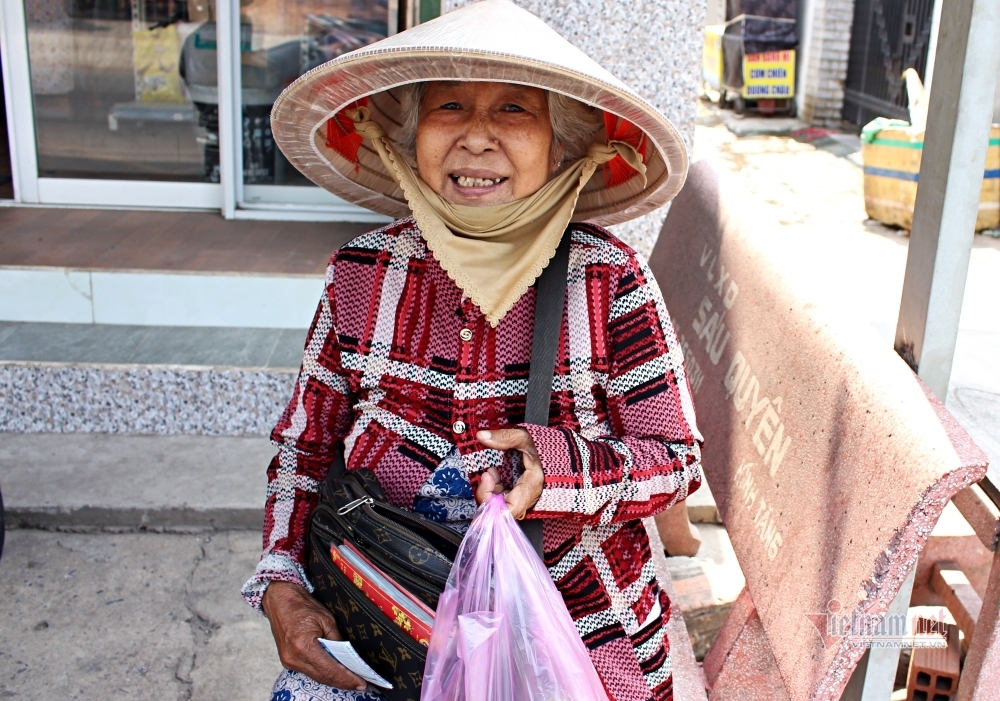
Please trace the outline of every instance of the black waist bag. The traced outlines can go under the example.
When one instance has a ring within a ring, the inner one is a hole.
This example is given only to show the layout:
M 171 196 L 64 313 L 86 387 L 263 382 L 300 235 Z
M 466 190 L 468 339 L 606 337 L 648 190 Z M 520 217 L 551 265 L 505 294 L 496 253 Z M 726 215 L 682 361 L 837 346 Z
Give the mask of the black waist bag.
M 393 684 L 394 689 L 379 689 L 391 701 L 418 701 L 427 648 L 412 638 L 372 603 L 367 597 L 331 560 L 330 547 L 346 541 L 354 545 L 386 574 L 433 609 L 444 587 L 462 537 L 458 532 L 413 513 L 388 504 L 373 474 L 368 470 L 359 470 L 324 482 L 321 501 L 311 519 L 309 541 L 309 573 L 314 589 L 313 595 L 333 613 L 341 633 L 373 669 Z
M 340 453 L 322 485 L 320 502 L 310 519 L 308 567 L 314 595 L 334 615 L 340 632 L 374 670 L 393 684 L 395 688 L 378 690 L 391 701 L 419 701 L 427 649 L 402 630 L 368 599 L 331 560 L 330 547 L 349 541 L 395 582 L 435 609 L 462 539 L 458 531 L 388 503 L 374 474 L 370 470 L 345 471 L 344 456 Z M 571 234 L 566 231 L 556 253 L 538 280 L 536 311 L 525 420 L 533 424 L 548 425 L 555 360 L 562 320 Z M 542 557 L 542 530 L 540 521 L 520 521 L 537 553 Z

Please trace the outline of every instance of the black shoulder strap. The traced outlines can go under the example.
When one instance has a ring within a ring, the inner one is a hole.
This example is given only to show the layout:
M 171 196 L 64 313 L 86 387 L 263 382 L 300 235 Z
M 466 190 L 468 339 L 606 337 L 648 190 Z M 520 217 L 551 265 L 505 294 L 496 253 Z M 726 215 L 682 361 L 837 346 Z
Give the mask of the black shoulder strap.
M 338 480 L 343 478 L 346 474 L 346 470 L 344 450 L 344 446 L 342 445 L 336 449 L 333 462 L 326 478 L 326 480 Z
M 547 426 L 549 421 L 553 380 L 563 314 L 572 234 L 568 229 L 564 234 L 555 254 L 539 278 L 536 285 L 537 291 L 535 317 L 526 404 L 525 423 Z M 529 520 L 519 522 L 540 558 L 544 559 L 542 544 L 542 520 Z
M 555 254 L 538 279 L 536 285 L 537 295 L 526 405 L 525 422 L 544 426 L 548 425 L 555 365 L 563 314 L 572 233 L 568 229 L 564 234 Z M 542 522 L 537 520 L 519 522 L 540 558 L 543 557 L 542 542 Z M 342 447 L 336 451 L 327 479 L 341 479 L 346 473 L 344 452 Z
M 525 422 L 544 426 L 548 425 L 556 357 L 563 315 L 568 269 L 571 234 L 567 230 L 553 257 L 536 282 L 537 295 L 525 418 Z

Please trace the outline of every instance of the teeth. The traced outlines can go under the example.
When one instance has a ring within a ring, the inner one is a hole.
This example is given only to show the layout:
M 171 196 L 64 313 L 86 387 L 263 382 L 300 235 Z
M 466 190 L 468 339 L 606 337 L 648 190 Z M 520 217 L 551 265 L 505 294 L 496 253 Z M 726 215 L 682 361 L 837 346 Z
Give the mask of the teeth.
M 488 179 L 472 178 L 465 176 L 456 176 L 456 183 L 463 187 L 487 187 L 501 182 L 504 178 Z

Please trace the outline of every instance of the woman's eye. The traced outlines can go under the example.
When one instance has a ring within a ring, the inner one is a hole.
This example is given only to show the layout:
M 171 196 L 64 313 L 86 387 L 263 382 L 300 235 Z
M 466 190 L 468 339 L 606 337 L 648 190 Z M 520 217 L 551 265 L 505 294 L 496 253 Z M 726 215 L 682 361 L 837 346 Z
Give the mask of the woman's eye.
M 525 110 L 521 106 L 516 104 L 509 103 L 501 107 L 502 111 L 511 112 L 522 112 Z
M 461 109 L 461 105 L 457 102 L 452 101 L 441 105 L 440 109 L 453 110 L 457 110 Z

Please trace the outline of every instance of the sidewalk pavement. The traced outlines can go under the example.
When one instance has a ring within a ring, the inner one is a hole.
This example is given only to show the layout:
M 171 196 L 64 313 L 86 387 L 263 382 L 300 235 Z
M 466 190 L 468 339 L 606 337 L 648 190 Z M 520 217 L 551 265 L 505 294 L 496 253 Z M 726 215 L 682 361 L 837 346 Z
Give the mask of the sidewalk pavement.
M 14 527 L 90 530 L 149 530 L 186 531 L 206 529 L 245 529 L 259 532 L 263 522 L 263 507 L 266 484 L 265 469 L 276 450 L 266 437 L 113 435 L 103 434 L 6 433 L 0 443 L 0 473 L 8 523 Z
M 260 553 L 260 533 L 248 531 L 220 531 L 196 534 L 110 533 L 82 534 L 21 529 L 9 531 L 0 569 L 0 698 L 30 701 L 125 699 L 129 701 L 264 701 L 281 669 L 266 620 L 247 606 L 238 593 L 241 584 L 252 572 Z

